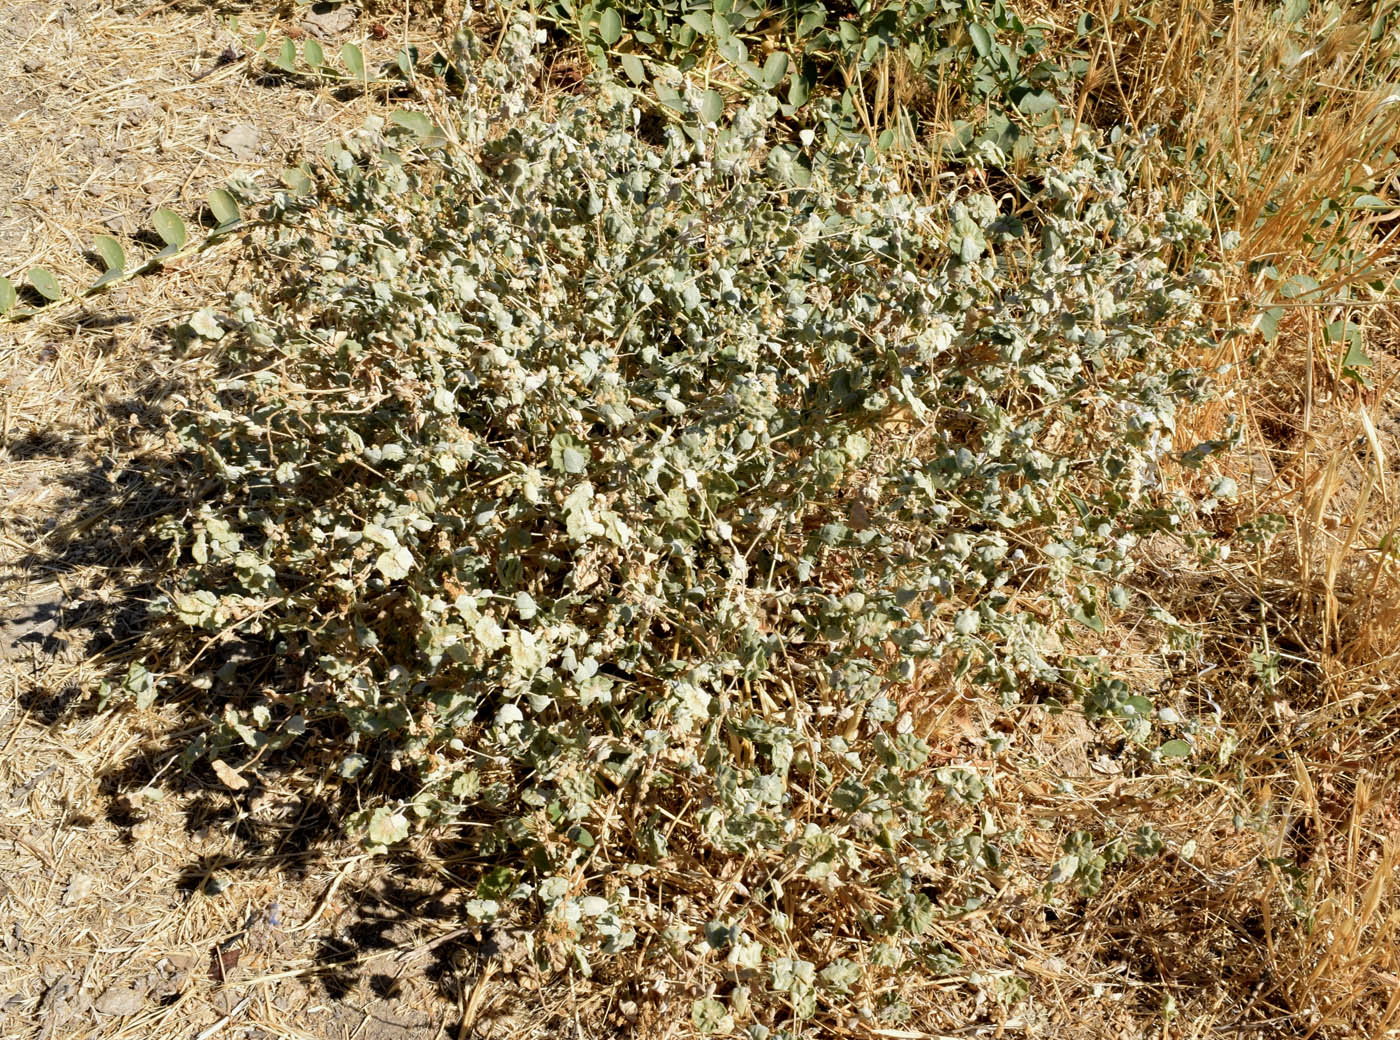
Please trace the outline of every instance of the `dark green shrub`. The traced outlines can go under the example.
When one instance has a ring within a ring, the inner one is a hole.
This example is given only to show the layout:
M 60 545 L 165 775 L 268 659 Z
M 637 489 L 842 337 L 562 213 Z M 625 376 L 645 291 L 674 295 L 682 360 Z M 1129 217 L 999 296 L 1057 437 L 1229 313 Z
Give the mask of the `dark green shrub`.
M 668 74 L 695 74 L 740 93 L 773 92 L 786 116 L 795 114 L 814 97 L 840 100 L 822 113 L 831 133 L 863 140 L 872 132 L 884 147 L 901 140 L 909 145 L 924 132 L 917 122 L 936 94 L 960 117 L 955 133 L 942 144 L 947 153 L 959 152 L 981 134 L 1010 154 L 1021 137 L 1019 129 L 1057 106 L 1056 85 L 1068 79 L 1074 65 L 1045 60 L 1043 33 L 1001 0 L 925 0 L 852 3 L 841 0 L 793 0 L 773 7 L 748 0 L 664 0 L 658 3 L 632 3 L 627 0 L 558 0 L 544 8 L 543 17 L 578 40 L 596 64 L 615 68 L 679 113 L 688 112 Z

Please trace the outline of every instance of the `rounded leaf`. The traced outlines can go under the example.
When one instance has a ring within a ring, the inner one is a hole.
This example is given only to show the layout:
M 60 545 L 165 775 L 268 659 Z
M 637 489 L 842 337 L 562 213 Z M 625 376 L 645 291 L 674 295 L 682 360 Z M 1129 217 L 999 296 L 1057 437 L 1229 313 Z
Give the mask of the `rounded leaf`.
M 6 313 L 13 308 L 17 300 L 17 293 L 9 279 L 0 275 L 0 314 Z
M 761 78 L 763 83 L 770 88 L 777 86 L 782 80 L 787 72 L 789 64 L 789 57 L 784 51 L 774 51 L 766 60 L 762 70 Z
M 28 273 L 29 284 L 42 296 L 51 301 L 57 301 L 63 298 L 63 291 L 54 275 L 45 269 L 36 267 L 31 269 Z
M 298 196 L 304 196 L 312 194 L 315 189 L 315 184 L 311 177 L 304 171 L 298 168 L 290 168 L 283 171 L 281 176 L 282 182 Z
M 1189 756 L 1191 752 L 1191 746 L 1185 739 L 1173 739 L 1164 743 L 1158 751 L 1163 758 L 1184 758 Z
M 642 85 L 647 79 L 644 65 L 640 58 L 632 54 L 622 54 L 619 60 L 624 72 L 635 85 Z
M 303 56 L 308 65 L 319 70 L 325 63 L 324 50 L 318 42 L 312 39 L 307 39 L 303 45 Z
M 375 809 L 370 818 L 367 830 L 369 839 L 372 844 L 385 846 L 393 844 L 406 838 L 410 830 L 409 820 L 402 813 L 391 810 L 386 807 Z
M 700 106 L 699 113 L 703 123 L 717 123 L 723 114 L 724 106 L 723 96 L 716 90 L 712 88 L 706 90 Z
M 340 61 L 354 79 L 362 81 L 366 80 L 365 65 L 363 55 L 359 47 L 351 43 L 347 43 L 342 46 L 340 53 Z
M 434 127 L 428 116 L 421 112 L 408 110 L 397 110 L 391 114 L 390 118 L 393 123 L 408 130 L 421 139 L 432 134 Z
M 220 226 L 235 224 L 241 220 L 241 214 L 236 201 L 230 192 L 222 188 L 212 189 L 208 196 L 208 202 L 210 210 L 215 219 Z
M 605 44 L 612 46 L 620 39 L 622 31 L 622 18 L 615 9 L 609 8 L 604 10 L 600 18 L 598 28 L 599 35 Z
M 156 210 L 152 218 L 153 225 L 160 238 L 169 246 L 177 249 L 183 246 L 187 239 L 187 232 L 183 221 L 178 214 L 167 208 L 161 207 Z
M 115 238 L 105 235 L 97 235 L 94 239 L 94 250 L 102 259 L 108 271 L 121 271 L 124 267 L 125 262 L 124 251 L 121 245 Z

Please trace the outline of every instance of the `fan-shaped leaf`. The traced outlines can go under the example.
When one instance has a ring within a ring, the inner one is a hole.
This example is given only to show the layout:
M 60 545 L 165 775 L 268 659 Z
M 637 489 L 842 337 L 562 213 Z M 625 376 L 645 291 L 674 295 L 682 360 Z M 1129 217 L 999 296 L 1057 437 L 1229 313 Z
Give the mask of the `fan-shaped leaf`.
M 59 301 L 64 295 L 62 289 L 54 275 L 46 269 L 35 267 L 28 272 L 28 280 L 31 286 L 49 301 Z
M 181 248 L 187 240 L 187 233 L 184 222 L 177 214 L 165 207 L 161 207 L 156 210 L 152 218 L 153 225 L 160 238 L 169 246 L 175 249 Z
M 108 271 L 121 271 L 125 264 L 124 250 L 119 242 L 110 236 L 104 235 L 96 235 L 94 241 L 94 250 L 102 259 Z

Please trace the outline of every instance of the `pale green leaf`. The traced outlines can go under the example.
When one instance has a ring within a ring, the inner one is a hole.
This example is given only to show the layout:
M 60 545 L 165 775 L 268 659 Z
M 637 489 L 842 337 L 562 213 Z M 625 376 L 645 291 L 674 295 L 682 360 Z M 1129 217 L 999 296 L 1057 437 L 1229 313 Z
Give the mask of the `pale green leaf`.
M 406 577 L 414 567 L 414 559 L 410 550 L 402 545 L 380 553 L 376 559 L 376 567 L 383 576 L 390 580 L 397 580 Z
M 347 42 L 342 47 L 340 53 L 340 60 L 352 77 L 359 81 L 366 81 L 365 63 L 362 52 L 358 46 Z
M 434 126 L 428 116 L 421 112 L 409 110 L 397 110 L 390 114 L 391 121 L 397 125 L 406 129 L 419 138 L 425 138 L 434 132 Z
M 296 57 L 295 43 L 289 38 L 284 38 L 281 43 L 278 52 L 271 60 L 272 64 L 278 68 L 289 73 L 295 71 Z
M 403 813 L 394 811 L 386 807 L 377 808 L 371 815 L 367 829 L 368 838 L 372 844 L 386 846 L 394 844 L 408 837 L 410 829 L 409 821 Z
M 615 9 L 609 8 L 604 10 L 600 18 L 598 27 L 599 35 L 605 44 L 612 46 L 620 39 L 622 31 L 622 18 Z
M 708 124 L 717 123 L 723 114 L 724 106 L 723 98 L 717 90 L 710 88 L 705 91 L 700 107 L 699 112 L 702 121 Z
M 51 301 L 57 301 L 63 298 L 64 293 L 55 276 L 44 268 L 35 267 L 28 272 L 28 283 L 45 298 Z
M 789 58 L 785 52 L 775 50 L 766 60 L 762 70 L 761 78 L 763 83 L 770 88 L 775 87 L 781 82 L 788 70 Z
M 187 233 L 185 225 L 179 215 L 167 208 L 161 207 L 156 210 L 152 217 L 152 223 L 158 235 L 169 246 L 175 249 L 182 248 L 187 239 Z
M 124 251 L 120 243 L 109 235 L 97 235 L 94 239 L 94 250 L 102 259 L 108 271 L 121 271 L 125 265 Z
M 215 188 L 208 194 L 208 203 L 212 214 L 219 225 L 224 226 L 238 223 L 242 217 L 236 201 L 230 192 L 221 188 Z
M 633 54 L 622 54 L 619 59 L 624 72 L 634 84 L 640 86 L 646 81 L 646 72 L 642 60 Z
M 281 176 L 282 182 L 295 194 L 299 196 L 306 196 L 312 194 L 316 188 L 314 182 L 305 171 L 295 167 L 284 170 Z

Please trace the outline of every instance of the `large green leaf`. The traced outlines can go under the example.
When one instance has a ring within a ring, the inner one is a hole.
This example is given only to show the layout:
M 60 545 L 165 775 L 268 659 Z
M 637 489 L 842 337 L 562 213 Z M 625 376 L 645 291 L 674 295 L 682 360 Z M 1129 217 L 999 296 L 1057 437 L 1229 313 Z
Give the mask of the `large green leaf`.
M 993 42 L 992 35 L 982 26 L 972 22 L 968 27 L 968 32 L 975 50 L 980 57 L 985 58 L 991 55 L 993 51 Z
M 295 70 L 296 58 L 296 46 L 290 38 L 284 38 L 277 53 L 271 60 L 271 64 L 284 71 L 290 73 Z
M 785 52 L 775 50 L 766 60 L 762 70 L 761 81 L 769 88 L 776 87 L 782 80 L 788 71 L 789 57 Z
M 622 54 L 619 59 L 621 66 L 628 77 L 634 84 L 639 86 L 646 82 L 646 73 L 644 65 L 640 58 L 633 54 Z

